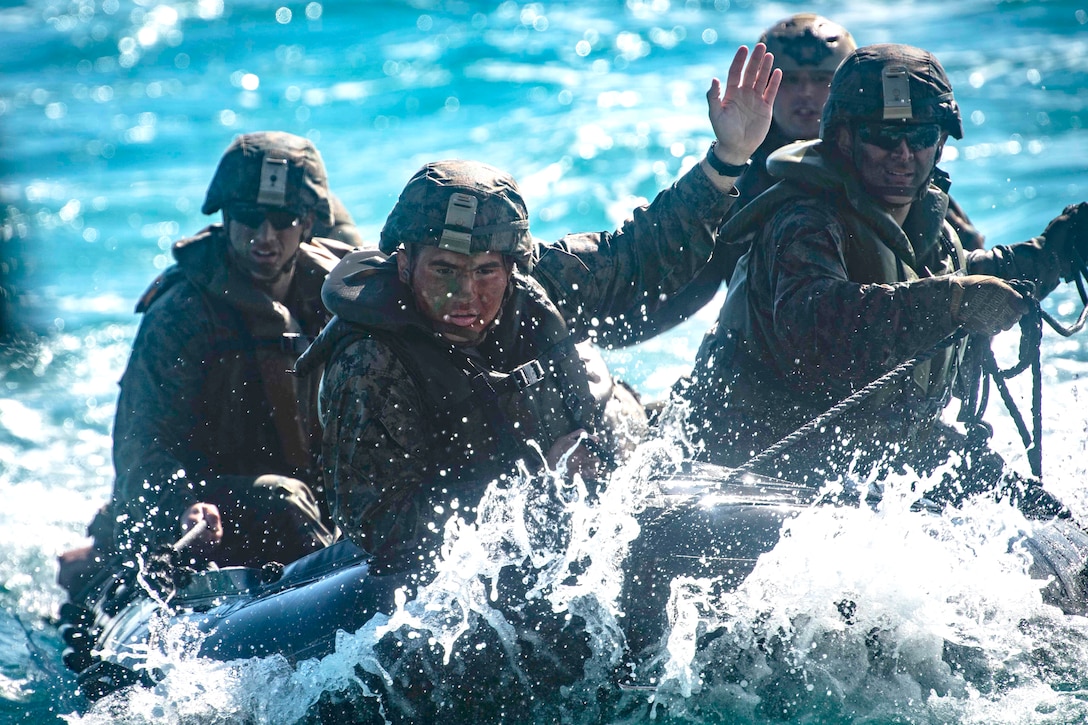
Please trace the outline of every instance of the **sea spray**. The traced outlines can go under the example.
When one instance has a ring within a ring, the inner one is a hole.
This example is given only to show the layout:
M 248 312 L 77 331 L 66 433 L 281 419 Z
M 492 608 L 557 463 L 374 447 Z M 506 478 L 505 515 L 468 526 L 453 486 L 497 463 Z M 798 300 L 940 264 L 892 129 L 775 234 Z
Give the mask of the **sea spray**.
M 1038 687 L 1043 668 L 1031 648 L 1051 639 L 1084 641 L 1083 620 L 1067 617 L 1042 601 L 1040 589 L 1047 583 L 1028 577 L 1030 558 L 1016 541 L 1035 526 L 1009 505 L 982 498 L 941 514 L 917 512 L 911 507 L 927 484 L 905 476 L 885 480 L 883 500 L 874 507 L 814 507 L 785 523 L 780 544 L 761 558 L 748 578 L 733 591 L 719 592 L 708 580 L 676 580 L 670 605 L 671 629 L 661 684 L 644 701 L 657 720 L 692 722 L 923 722 L 972 721 L 975 713 L 999 711 L 995 703 L 1025 690 L 1034 693 L 1025 702 L 1052 700 L 1057 696 Z M 1078 664 L 1064 669 L 1083 671 L 1085 650 L 1078 644 L 1066 649 Z M 1060 709 L 1064 717 L 1074 710 L 1066 697 Z
M 625 648 L 618 601 L 623 585 L 623 567 L 629 542 L 639 535 L 634 513 L 655 489 L 651 475 L 679 456 L 678 449 L 657 441 L 641 448 L 598 490 L 590 491 L 579 477 L 570 480 L 556 471 L 535 477 L 523 471 L 490 485 L 469 524 L 457 511 L 444 523 L 444 542 L 431 579 L 414 591 L 400 590 L 394 611 L 373 617 L 359 632 L 338 632 L 335 654 L 291 667 L 279 656 L 220 664 L 193 657 L 201 637 L 191 628 L 158 626 L 144 665 L 159 681 L 153 689 L 133 688 L 107 698 L 71 723 L 111 722 L 122 714 L 128 722 L 183 722 L 217 718 L 285 722 L 307 721 L 331 710 L 365 721 L 441 718 L 468 722 L 501 719 L 506 713 L 545 723 L 557 717 L 588 722 L 600 720 L 597 689 L 608 688 Z M 207 694 L 208 711 L 202 713 L 194 682 Z
M 921 493 L 944 473 L 923 482 L 908 474 L 858 485 L 883 493 L 879 501 L 808 507 L 784 522 L 779 544 L 762 556 L 739 587 L 728 577 L 677 576 L 670 582 L 665 632 L 644 654 L 640 668 L 651 676 L 628 682 L 627 619 L 623 604 L 627 558 L 641 531 L 638 514 L 661 494 L 655 477 L 678 462 L 683 447 L 657 440 L 648 442 L 599 490 L 561 476 L 517 474 L 490 486 L 469 523 L 459 506 L 444 524 L 444 542 L 430 581 L 399 593 L 395 610 L 375 617 L 357 632 L 339 632 L 334 655 L 291 665 L 278 656 L 222 664 L 191 657 L 191 640 L 166 630 L 151 663 L 166 675 L 152 690 L 139 688 L 111 697 L 78 722 L 205 722 L 226 721 L 315 722 L 341 716 L 362 722 L 442 721 L 447 722 L 723 722 L 983 722 L 1015 713 L 1022 722 L 1072 722 L 1088 716 L 1083 672 L 1088 671 L 1088 626 L 1044 603 L 1040 590 L 1048 583 L 1030 578 L 1031 557 L 1018 539 L 1038 527 L 1006 503 L 981 497 L 940 513 L 914 510 Z M 823 493 L 840 494 L 850 486 L 837 480 Z

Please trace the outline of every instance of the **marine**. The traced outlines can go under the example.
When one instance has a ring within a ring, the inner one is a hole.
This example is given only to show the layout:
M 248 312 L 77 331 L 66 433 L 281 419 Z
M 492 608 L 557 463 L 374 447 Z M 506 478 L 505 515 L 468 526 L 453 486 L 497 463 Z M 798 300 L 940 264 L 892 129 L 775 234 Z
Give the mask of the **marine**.
M 317 380 L 301 380 L 288 373 L 296 358 L 330 318 L 319 297 L 326 275 L 353 246 L 313 235 L 315 228 L 354 241 L 359 238 L 349 215 L 337 220 L 332 209 L 342 207 L 328 191 L 327 174 L 318 150 L 309 140 L 282 132 L 255 132 L 237 136 L 222 155 L 202 207 L 203 214 L 222 211 L 222 221 L 172 245 L 175 262 L 142 295 L 136 310 L 143 316 L 121 381 L 112 444 L 116 477 L 110 502 L 94 519 L 92 549 L 82 551 L 83 565 L 115 555 L 131 557 L 171 543 L 199 521 L 206 521 L 206 529 L 185 553 L 187 560 L 257 567 L 272 560 L 286 563 L 331 542 L 335 532 L 324 503 L 319 455 L 321 431 L 316 415 Z M 59 579 L 72 592 L 85 584 L 94 567 L 80 566 L 80 551 L 63 554 Z
M 911 470 L 921 476 L 951 466 L 928 495 L 936 504 L 957 503 L 982 490 L 1015 501 L 1030 515 L 1064 515 L 1068 512 L 1034 480 L 1012 472 L 981 436 L 970 436 L 939 417 L 956 390 L 967 339 L 982 341 L 1013 326 L 1031 309 L 1029 298 L 1043 299 L 1063 279 L 1074 279 L 1071 259 L 1088 244 L 1085 203 L 1070 205 L 1031 241 L 967 252 L 947 219 L 949 178 L 937 165 L 947 137 L 962 138 L 962 120 L 945 70 L 931 53 L 907 45 L 881 44 L 856 49 L 836 70 L 822 117 L 819 139 L 791 144 L 770 155 L 767 168 L 781 180 L 727 223 L 723 234 L 754 237 L 749 251 L 741 258 L 717 322 L 702 342 L 691 376 L 676 387 L 692 407 L 689 420 L 704 457 L 729 466 L 740 465 L 899 364 L 929 350 L 935 356 L 918 364 L 901 384 L 868 397 L 839 420 L 765 464 L 759 472 L 799 480 Z
M 616 450 L 602 424 L 602 413 L 575 345 L 590 338 L 599 319 L 645 309 L 651 316 L 658 300 L 694 274 L 710 255 L 716 229 L 732 202 L 732 184 L 766 132 L 779 77 L 763 47 L 757 44 L 746 67 L 747 48 L 737 51 L 724 92 L 715 78 L 707 95 L 716 140 L 705 159 L 614 232 L 572 234 L 553 244 L 540 243 L 530 234 L 527 207 L 512 176 L 481 162 L 453 160 L 428 163 L 409 180 L 382 229 L 380 247 L 388 259 L 360 252 L 346 257 L 331 274 L 322 298 L 336 317 L 298 364 L 304 374 L 315 361 L 328 361 L 321 388 L 325 475 L 335 522 L 348 537 L 372 554 L 375 573 L 427 566 L 436 553 L 444 522 L 455 512 L 470 517 L 487 483 L 517 471 L 563 470 L 588 482 L 606 474 Z
M 739 197 L 727 216 L 727 221 L 778 181 L 766 162 L 773 152 L 790 143 L 818 137 L 823 108 L 827 100 L 832 77 L 839 64 L 858 47 L 854 38 L 845 27 L 825 17 L 803 11 L 779 20 L 763 32 L 759 39 L 775 57 L 776 67 L 782 71 L 782 84 L 775 100 L 771 129 L 736 185 Z M 750 236 L 737 236 L 722 229 L 710 261 L 691 282 L 672 295 L 651 321 L 641 318 L 625 319 L 602 328 L 600 339 L 611 346 L 627 346 L 669 329 L 691 317 L 710 302 L 725 283 L 729 283 L 738 261 L 750 245 Z M 946 217 L 956 230 L 964 249 L 982 249 L 986 239 L 975 227 L 964 210 L 950 197 Z

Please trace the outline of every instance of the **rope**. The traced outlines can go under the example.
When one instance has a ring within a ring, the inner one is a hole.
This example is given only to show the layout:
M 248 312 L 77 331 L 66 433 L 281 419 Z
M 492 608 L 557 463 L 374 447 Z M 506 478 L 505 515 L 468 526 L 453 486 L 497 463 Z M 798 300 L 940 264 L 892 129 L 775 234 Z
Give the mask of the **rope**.
M 1073 258 L 1070 263 L 1070 272 L 1071 280 L 1066 280 L 1074 282 L 1083 306 L 1082 310 L 1076 322 L 1069 327 L 1065 327 L 1040 307 L 1038 301 L 1033 299 L 1041 317 L 1055 332 L 1064 337 L 1068 337 L 1080 331 L 1085 325 L 1088 320 L 1088 291 L 1085 287 L 1084 280 L 1088 278 L 1088 269 L 1079 249 L 1073 248 Z
M 1020 319 L 1021 338 L 1018 363 L 1006 370 L 999 369 L 991 347 L 988 343 L 983 350 L 981 394 L 977 399 L 973 393 L 964 400 L 964 410 L 971 406 L 971 412 L 961 412 L 959 420 L 986 432 L 987 438 L 993 430 L 981 420 L 988 404 L 989 382 L 993 381 L 1020 435 L 1032 473 L 1037 478 L 1042 478 L 1042 411 L 1041 342 L 1044 322 L 1061 336 L 1068 337 L 1083 329 L 1088 319 L 1088 296 L 1082 280 L 1088 276 L 1088 270 L 1078 256 L 1073 265 L 1074 274 L 1073 278 L 1084 306 L 1076 321 L 1069 327 L 1064 326 L 1043 309 L 1034 295 L 1034 284 L 1015 281 L 1009 282 L 1031 301 L 1031 310 Z M 1029 368 L 1032 374 L 1031 406 L 1032 426 L 1030 432 L 1005 381 L 1022 373 Z
M 1038 478 L 1042 479 L 1042 404 L 1041 347 L 1044 320 L 1052 330 L 1067 338 L 1083 329 L 1088 318 L 1088 297 L 1082 281 L 1088 274 L 1083 265 L 1078 259 L 1074 268 L 1076 272 L 1074 279 L 1084 306 L 1076 322 L 1066 328 L 1042 308 L 1040 303 L 1034 296 L 1033 284 L 1027 283 L 1019 284 L 1015 281 L 1010 282 L 1031 301 L 1031 310 L 1020 319 L 1021 338 L 1018 363 L 1007 370 L 999 370 L 991 347 L 987 345 L 983 354 L 983 395 L 980 403 L 974 413 L 960 418 L 990 430 L 981 420 L 988 401 L 988 381 L 993 380 L 1022 440 L 1032 474 Z M 1032 372 L 1031 408 L 1032 416 L 1032 428 L 1030 432 L 1005 382 L 1028 369 Z
M 960 420 L 990 435 L 993 429 L 981 419 L 989 400 L 989 380 L 993 380 L 1021 437 L 1032 472 L 1036 477 L 1041 478 L 1042 467 L 1041 358 L 1042 323 L 1046 322 L 1049 327 L 1066 338 L 1080 331 L 1088 321 L 1088 294 L 1083 281 L 1088 278 L 1088 267 L 1076 249 L 1071 264 L 1071 276 L 1084 306 L 1076 322 L 1067 328 L 1043 310 L 1035 295 L 1035 283 L 1012 280 L 1008 282 L 1031 301 L 1031 310 L 1020 318 L 1021 338 L 1018 363 L 1008 370 L 999 370 L 989 343 L 984 348 L 981 394 L 976 390 L 971 391 L 963 402 L 964 410 L 970 407 L 975 409 L 968 413 L 961 411 Z M 857 407 L 873 394 L 904 378 L 916 366 L 967 334 L 961 328 L 926 351 L 902 363 L 833 406 L 823 413 L 732 470 L 731 478 L 749 472 L 826 426 L 830 422 Z M 1004 381 L 1022 373 L 1030 367 L 1032 374 L 1032 431 L 1028 429 Z
M 1041 479 L 1042 469 L 1041 434 L 1042 430 L 1041 401 L 1041 367 L 1040 354 L 1041 332 L 1041 315 L 1034 304 L 1035 311 L 1024 315 L 1021 321 L 1021 358 L 1014 367 L 1004 371 L 999 369 L 991 347 L 987 345 L 984 351 L 983 370 L 984 380 L 993 380 L 1022 440 L 1033 475 Z M 1032 430 L 1029 431 L 1005 381 L 1020 374 L 1030 367 L 1032 371 Z M 986 408 L 984 403 L 972 416 L 979 421 Z M 1038 335 L 1028 334 L 1032 330 L 1038 330 Z
M 907 376 L 916 365 L 929 359 L 942 349 L 954 343 L 965 335 L 965 331 L 959 330 L 922 353 L 900 364 L 841 401 L 823 413 L 734 469 L 734 474 L 746 473 L 778 455 L 825 426 L 831 421 L 854 409 L 872 395 Z

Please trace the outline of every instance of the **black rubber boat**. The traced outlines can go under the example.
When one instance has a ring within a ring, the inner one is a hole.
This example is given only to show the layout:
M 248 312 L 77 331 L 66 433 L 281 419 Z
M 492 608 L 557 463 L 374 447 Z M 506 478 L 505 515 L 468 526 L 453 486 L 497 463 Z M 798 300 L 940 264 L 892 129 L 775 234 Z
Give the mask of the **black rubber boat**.
M 292 663 L 333 653 L 337 631 L 355 632 L 378 612 L 390 613 L 395 589 L 411 582 L 400 576 L 370 576 L 366 553 L 346 540 L 292 563 L 281 570 L 234 568 L 192 573 L 178 586 L 176 572 L 139 573 L 134 566 L 120 567 L 80 606 L 69 603 L 62 610 L 62 633 L 69 646 L 64 660 L 77 674 L 81 692 L 91 701 L 132 684 L 152 685 L 165 674 L 145 667 L 145 654 L 156 626 L 185 623 L 205 634 L 197 655 L 219 661 L 280 655 Z M 810 487 L 748 474 L 733 480 L 728 470 L 702 464 L 688 464 L 660 479 L 662 494 L 639 514 L 640 534 L 631 546 L 624 569 L 626 578 L 621 604 L 628 655 L 622 680 L 636 679 L 640 653 L 657 643 L 668 626 L 665 613 L 671 582 L 677 576 L 714 577 L 724 589 L 736 587 L 751 572 L 759 556 L 775 547 L 784 521 L 811 506 L 825 504 Z M 1054 520 L 1019 540 L 1033 556 L 1032 577 L 1052 580 L 1043 591 L 1044 599 L 1069 614 L 1084 615 L 1088 610 L 1085 564 L 1088 559 L 1088 536 L 1070 521 Z

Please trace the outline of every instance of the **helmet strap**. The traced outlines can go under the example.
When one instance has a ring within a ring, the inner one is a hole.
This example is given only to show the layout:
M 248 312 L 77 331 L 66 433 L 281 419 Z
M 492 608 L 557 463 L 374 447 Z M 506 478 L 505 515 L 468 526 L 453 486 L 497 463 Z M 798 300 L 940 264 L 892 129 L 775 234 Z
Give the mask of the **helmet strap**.
M 507 284 L 498 313 L 487 330 L 498 326 L 502 318 L 503 313 L 514 292 L 514 273 L 518 268 L 514 259 L 509 255 L 503 253 L 502 258 L 509 274 Z
M 398 256 L 402 254 L 405 261 L 403 268 L 398 261 L 398 269 L 399 277 L 405 285 L 411 287 L 412 277 L 413 279 L 417 258 L 415 245 L 411 243 L 403 243 L 396 253 Z

